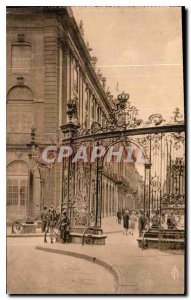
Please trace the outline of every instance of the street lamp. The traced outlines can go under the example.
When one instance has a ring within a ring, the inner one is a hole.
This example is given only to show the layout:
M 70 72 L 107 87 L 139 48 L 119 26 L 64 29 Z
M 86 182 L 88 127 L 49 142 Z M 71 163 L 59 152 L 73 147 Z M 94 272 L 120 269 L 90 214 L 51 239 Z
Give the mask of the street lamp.
M 31 140 L 30 144 L 27 144 L 27 146 L 30 150 L 29 155 L 28 153 L 29 161 L 29 173 L 30 177 L 29 178 L 29 183 L 30 181 L 31 177 L 31 173 L 33 175 L 35 167 L 38 169 L 40 177 L 40 212 L 43 208 L 45 203 L 44 202 L 44 190 L 46 174 L 49 173 L 50 173 L 51 169 L 55 166 L 55 159 L 53 163 L 49 163 L 42 160 L 40 153 L 39 145 L 35 142 L 36 132 L 36 128 L 32 127 L 34 128 L 31 128 Z M 30 192 L 31 185 L 29 184 L 29 196 L 31 191 Z

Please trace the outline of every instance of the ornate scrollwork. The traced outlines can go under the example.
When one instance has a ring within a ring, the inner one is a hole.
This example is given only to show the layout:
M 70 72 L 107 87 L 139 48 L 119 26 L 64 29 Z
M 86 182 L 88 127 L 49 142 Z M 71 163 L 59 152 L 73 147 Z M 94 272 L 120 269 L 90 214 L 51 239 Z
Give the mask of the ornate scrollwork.
M 160 190 L 161 185 L 160 181 L 159 176 L 155 176 L 151 178 L 151 185 L 152 189 L 154 192 Z
M 172 119 L 174 123 L 180 124 L 184 124 L 183 115 L 184 114 L 180 113 L 180 109 L 179 108 L 175 108 L 175 111 L 173 112 L 174 116 L 170 119 Z
M 179 208 L 183 206 L 184 204 L 184 195 L 176 193 L 168 194 L 167 193 L 162 197 L 161 204 L 166 208 Z
M 101 124 L 98 122 L 93 122 L 91 126 L 91 133 L 94 134 L 103 130 Z
M 179 132 L 175 133 L 176 132 L 172 133 L 171 132 L 171 137 L 172 137 L 174 141 L 174 145 L 176 149 L 182 148 L 180 147 L 184 144 L 185 140 L 185 137 L 184 132 Z
M 145 124 L 146 126 L 151 125 L 158 126 L 163 122 L 165 121 L 162 116 L 161 114 L 151 114 L 153 115 L 149 116 L 148 120 Z
M 80 179 L 84 177 L 84 170 L 83 166 L 78 166 L 77 173 L 78 178 Z
M 78 130 L 78 135 L 83 135 L 99 133 L 104 132 L 120 130 L 124 130 L 128 128 L 134 128 L 138 126 L 142 123 L 142 119 L 137 119 L 136 116 L 138 115 L 138 111 L 136 107 L 131 105 L 129 101 L 128 102 L 129 96 L 128 94 L 123 92 L 122 94 L 118 95 L 117 99 L 112 101 L 112 108 L 105 126 L 103 126 L 98 122 L 93 122 L 90 129 L 84 129 L 83 126 Z M 71 115 L 76 112 L 73 112 L 73 106 L 71 109 Z M 101 77 L 101 73 L 99 73 L 100 75 Z
M 78 193 L 75 198 L 76 199 L 75 204 L 75 218 L 74 223 L 75 221 L 75 226 L 79 226 L 77 225 L 83 226 L 87 226 L 88 220 L 88 210 L 87 212 L 88 205 L 87 196 L 81 192 L 78 192 Z
M 182 175 L 184 171 L 184 167 L 183 162 L 181 158 L 176 158 L 175 164 L 172 165 L 172 171 L 175 175 L 176 176 Z
M 78 118 L 77 107 L 77 98 L 75 97 L 74 99 L 70 99 L 67 104 L 67 114 L 69 119 L 69 123 L 78 124 L 79 124 Z
M 91 59 L 91 63 L 94 68 L 96 67 L 97 62 L 98 58 L 96 56 L 92 56 Z

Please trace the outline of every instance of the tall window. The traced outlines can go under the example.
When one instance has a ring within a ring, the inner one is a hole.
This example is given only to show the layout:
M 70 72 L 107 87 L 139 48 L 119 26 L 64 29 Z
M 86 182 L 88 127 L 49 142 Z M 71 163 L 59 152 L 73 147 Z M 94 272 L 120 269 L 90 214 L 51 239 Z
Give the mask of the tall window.
M 30 89 L 26 87 L 16 87 L 12 89 L 11 90 L 8 95 L 7 112 L 7 132 L 10 133 L 30 133 L 31 131 L 31 127 L 33 126 L 34 122 L 33 117 L 34 119 L 33 104 L 33 97 L 32 93 Z
M 27 44 L 16 44 L 11 46 L 11 65 L 13 70 L 18 72 L 23 73 L 29 72 L 29 71 L 31 68 L 31 46 Z
M 25 206 L 28 198 L 28 166 L 25 162 L 19 161 L 15 161 L 8 166 L 7 171 L 7 205 L 10 206 Z
M 7 204 L 10 205 L 18 205 L 19 192 L 17 191 L 19 190 L 18 179 L 14 179 L 14 178 L 12 179 L 8 179 L 7 182 Z

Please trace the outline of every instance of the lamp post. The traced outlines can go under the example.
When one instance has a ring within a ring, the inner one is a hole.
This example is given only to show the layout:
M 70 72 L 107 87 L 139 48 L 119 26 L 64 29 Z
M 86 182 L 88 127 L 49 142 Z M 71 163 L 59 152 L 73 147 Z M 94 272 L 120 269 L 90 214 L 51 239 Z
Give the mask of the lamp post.
M 34 128 L 31 128 L 31 140 L 30 144 L 26 144 L 29 149 L 29 155 L 28 153 L 29 161 L 29 199 L 30 199 L 32 191 L 31 190 L 31 177 L 34 173 L 35 167 L 38 169 L 40 177 L 40 211 L 42 210 L 45 204 L 44 197 L 44 190 L 46 175 L 48 172 L 49 174 L 51 170 L 55 165 L 55 159 L 53 163 L 49 163 L 41 159 L 39 144 L 37 144 L 35 140 L 36 136 L 36 128 L 32 127 Z M 49 152 L 53 153 L 53 150 Z

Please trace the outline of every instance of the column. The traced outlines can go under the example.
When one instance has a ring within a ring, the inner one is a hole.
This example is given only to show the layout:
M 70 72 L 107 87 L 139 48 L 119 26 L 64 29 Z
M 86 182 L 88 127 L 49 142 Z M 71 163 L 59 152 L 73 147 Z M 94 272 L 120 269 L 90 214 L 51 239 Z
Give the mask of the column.
M 145 178 L 144 185 L 144 214 L 145 216 L 148 211 L 149 217 L 150 219 L 150 185 L 151 169 L 151 164 L 147 163 L 146 165 L 145 163 L 145 176 L 144 180 Z

